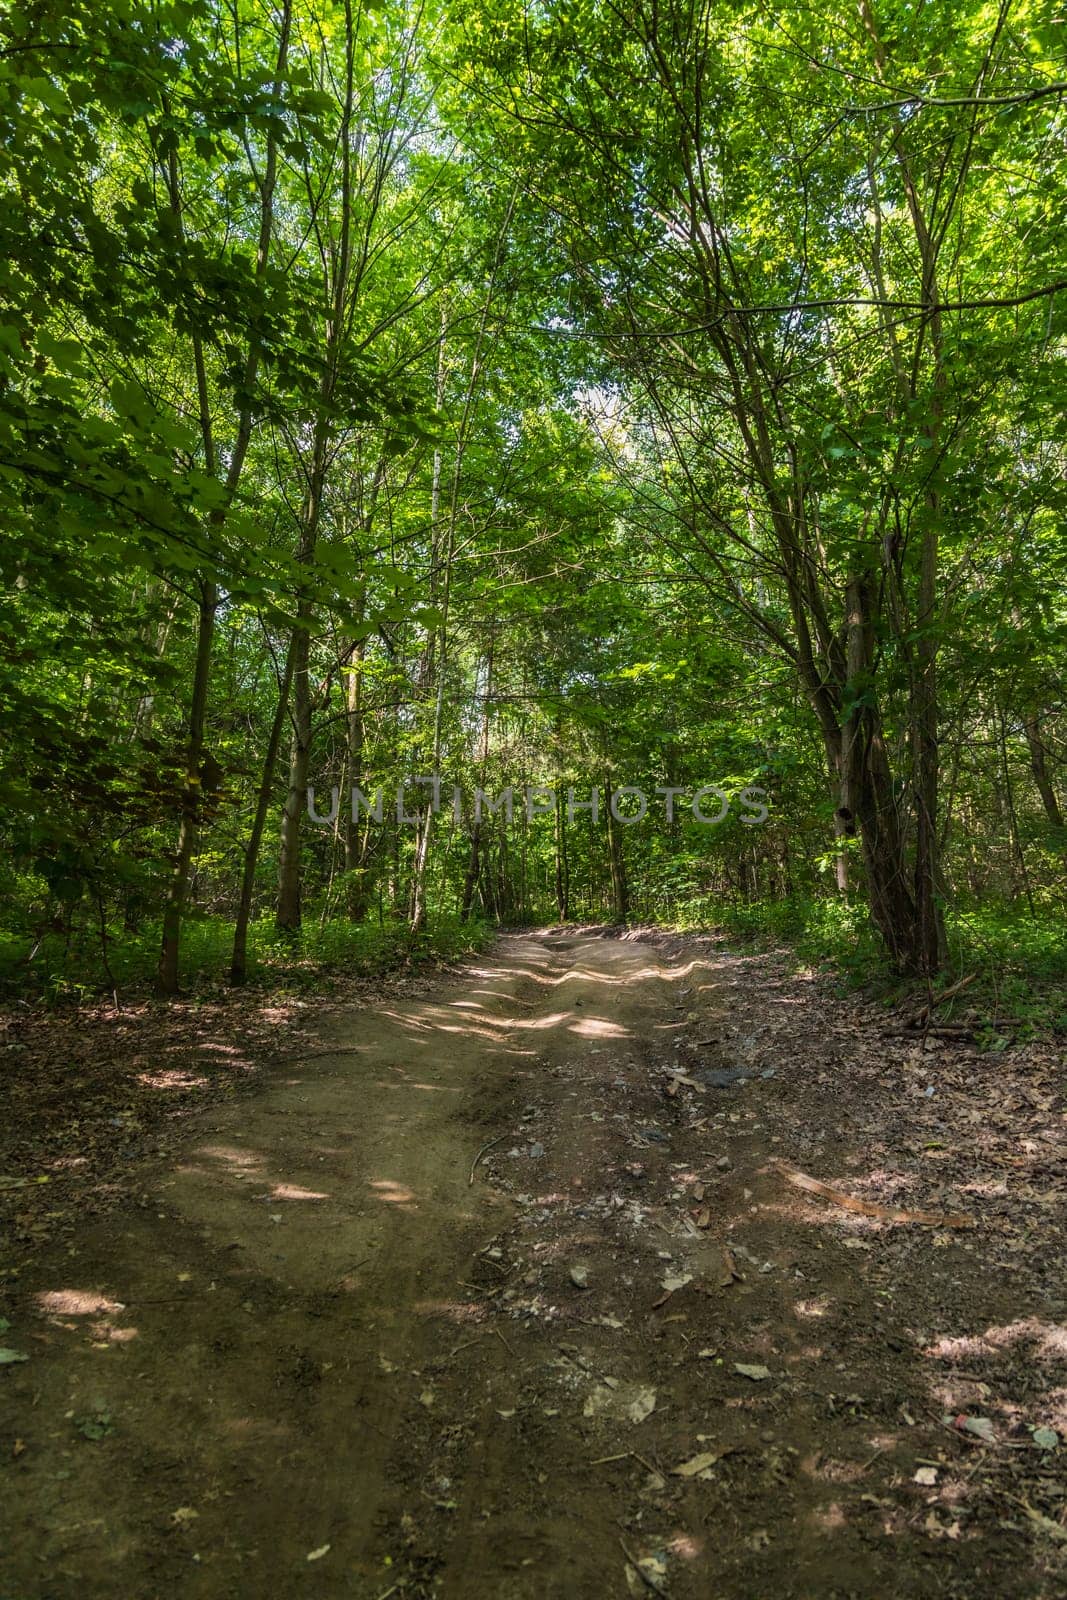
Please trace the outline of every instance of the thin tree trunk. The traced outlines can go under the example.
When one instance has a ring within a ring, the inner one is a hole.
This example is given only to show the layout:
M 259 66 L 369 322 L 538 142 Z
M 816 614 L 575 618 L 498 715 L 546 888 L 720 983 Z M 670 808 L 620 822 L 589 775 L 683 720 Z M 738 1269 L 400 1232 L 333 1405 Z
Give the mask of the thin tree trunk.
M 606 825 L 613 912 L 614 920 L 618 923 L 624 923 L 629 915 L 628 890 L 623 842 L 623 828 L 614 815 L 611 803 L 611 775 L 605 774 Z
M 310 464 L 301 508 L 300 531 L 296 559 L 299 566 L 310 567 L 314 561 L 325 490 L 330 448 L 334 435 L 334 393 L 339 375 L 351 289 L 353 202 L 352 187 L 352 129 L 356 43 L 351 5 L 346 1 L 345 96 L 338 137 L 341 191 L 336 240 L 331 237 L 322 246 L 324 276 L 328 289 L 324 346 L 324 365 L 312 435 Z M 293 728 L 288 789 L 281 819 L 276 925 L 280 931 L 295 933 L 302 923 L 301 860 L 301 826 L 307 794 L 313 731 L 309 658 L 314 609 L 310 598 L 300 594 L 293 637 Z
M 564 790 L 561 781 L 556 787 L 555 824 L 555 892 L 558 917 L 561 923 L 568 921 L 570 916 L 570 881 L 566 819 L 564 807 Z
M 205 746 L 206 715 L 218 594 L 214 584 L 204 579 L 201 585 L 193 685 L 188 717 L 185 770 L 178 841 L 163 916 L 161 947 L 156 984 L 164 995 L 178 994 L 180 938 L 192 862 L 199 826 L 202 766 Z
M 241 889 L 235 924 L 230 970 L 230 983 L 235 986 L 243 985 L 247 976 L 247 939 L 253 901 L 258 860 L 274 785 L 274 778 L 287 712 L 294 665 L 294 654 L 291 641 L 287 656 L 257 793 L 256 806 L 251 833 L 245 848 Z
M 1049 822 L 1055 829 L 1062 829 L 1064 825 L 1062 813 L 1053 784 L 1048 772 L 1046 747 L 1043 738 L 1039 712 L 1034 712 L 1024 718 L 1023 724 L 1030 756 L 1031 770 Z
M 295 933 L 300 929 L 302 921 L 302 903 L 300 861 L 301 843 L 301 824 L 307 797 L 312 737 L 312 718 L 309 670 L 310 636 L 310 608 L 303 605 L 291 640 L 293 711 L 288 785 L 281 820 L 278 872 L 278 888 L 275 922 L 280 931 Z
M 461 907 L 461 916 L 464 921 L 468 920 L 472 911 L 474 895 L 479 874 L 483 824 L 480 807 L 475 803 L 472 821 L 468 865 L 463 888 Z M 477 784 L 479 789 L 484 788 L 487 779 L 489 747 L 495 640 L 491 635 L 486 660 L 486 672 Z
M 186 768 L 178 842 L 164 910 L 157 985 L 168 996 L 178 993 L 180 937 L 198 824 L 207 709 L 216 617 L 219 595 L 214 579 L 201 578 L 194 676 L 187 727 Z M 256 278 L 262 280 L 266 273 L 270 255 L 277 166 L 276 137 L 268 135 L 261 188 Z M 243 402 L 226 475 L 224 506 L 209 517 L 209 533 L 217 536 L 238 487 L 251 438 L 253 421 L 252 400 Z M 195 331 L 192 340 L 201 432 L 205 454 L 205 468 L 213 477 L 218 473 L 206 367 L 201 336 Z M 278 99 L 286 67 L 291 25 L 291 0 L 283 0 L 273 96 Z M 183 234 L 177 153 L 172 149 L 165 164 L 171 209 L 180 238 Z M 261 348 L 257 334 L 250 338 L 242 374 L 241 393 L 247 396 L 252 392 L 259 369 Z
M 1030 879 L 1019 830 L 1008 758 L 1006 717 L 1002 708 L 998 713 L 1001 766 L 1004 782 L 1004 791 L 1008 812 L 1012 844 L 1031 918 L 1035 918 L 1035 909 Z
M 346 687 L 345 729 L 349 791 L 341 797 L 344 810 L 344 867 L 346 878 L 346 907 L 349 920 L 357 924 L 366 917 L 369 901 L 367 891 L 365 854 L 369 836 L 365 828 L 361 837 L 358 821 L 352 815 L 351 792 L 363 786 L 364 725 L 362 707 L 362 689 L 365 652 L 363 643 L 359 642 L 353 647 L 350 659 Z
M 424 677 L 428 685 L 436 684 L 431 752 L 432 778 L 438 776 L 441 748 L 445 661 L 447 647 L 447 596 L 450 584 L 452 551 L 454 543 L 459 471 L 464 441 L 462 424 L 457 442 L 446 549 L 444 584 L 446 597 L 445 612 L 439 629 L 431 629 L 426 642 Z M 418 825 L 412 878 L 409 921 L 412 934 L 424 932 L 427 919 L 426 896 L 426 876 L 435 814 L 431 796 Z M 443 456 L 440 450 L 434 450 L 431 492 L 431 560 L 430 597 L 431 607 L 436 602 L 439 583 L 439 533 Z M 445 396 L 445 352 L 447 333 L 447 305 L 442 303 L 435 388 L 436 409 L 441 413 Z
M 345 729 L 349 790 L 362 787 L 365 732 L 363 713 L 363 671 L 365 659 L 365 644 L 361 637 L 353 642 L 349 659 L 345 698 Z M 349 920 L 354 923 L 364 921 L 370 904 L 367 877 L 369 846 L 369 828 L 365 826 L 361 836 L 358 821 L 353 817 L 349 794 L 344 797 L 344 867 L 346 878 L 346 909 Z M 359 525 L 362 535 L 370 535 L 373 524 L 379 496 L 385 477 L 387 459 L 383 448 L 376 463 L 366 506 L 361 506 Z M 363 605 L 357 609 L 356 622 L 363 623 Z

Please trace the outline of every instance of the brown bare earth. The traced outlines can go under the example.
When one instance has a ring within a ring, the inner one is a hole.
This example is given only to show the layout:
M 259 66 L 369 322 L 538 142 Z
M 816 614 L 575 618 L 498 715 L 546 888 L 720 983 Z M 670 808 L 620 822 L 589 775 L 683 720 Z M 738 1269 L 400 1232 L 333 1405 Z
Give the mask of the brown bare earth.
M 1 1343 L 23 1359 L 0 1367 L 4 1600 L 220 1599 L 601 1600 L 654 1593 L 689 1600 L 1055 1597 L 1067 1593 L 1067 1320 L 1064 1304 L 1063 1062 L 1052 1047 L 1012 1050 L 992 1061 L 952 1042 L 903 1038 L 890 1017 L 766 956 L 732 956 L 711 940 L 613 938 L 567 931 L 510 936 L 425 992 L 333 1009 L 246 1093 L 188 1116 L 172 1141 L 136 1158 L 136 1180 L 94 1214 L 34 1233 L 32 1187 L 10 1179 L 0 1198 L 35 1249 L 12 1279 Z

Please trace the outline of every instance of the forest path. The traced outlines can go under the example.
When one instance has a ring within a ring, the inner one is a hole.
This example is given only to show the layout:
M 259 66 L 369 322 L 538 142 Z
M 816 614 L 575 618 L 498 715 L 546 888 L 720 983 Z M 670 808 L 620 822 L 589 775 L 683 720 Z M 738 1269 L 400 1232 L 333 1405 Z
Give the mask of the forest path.
M 507 936 L 427 997 L 335 1014 L 332 1048 L 274 1070 L 262 1092 L 198 1116 L 179 1160 L 149 1172 L 145 1207 L 84 1226 L 65 1256 L 41 1260 L 26 1291 L 35 1316 L 16 1331 L 31 1360 L 4 1372 L 5 1432 L 14 1436 L 0 1590 L 6 1600 L 429 1597 L 470 1600 L 604 1600 L 633 1593 L 695 1598 L 1057 1594 L 1019 1564 L 1026 1534 L 967 1520 L 983 1448 L 946 1430 L 937 1413 L 951 1402 L 915 1332 L 981 1273 L 963 1234 L 890 1226 L 828 1206 L 788 1184 L 776 1157 L 814 1156 L 837 1172 L 867 1158 L 836 1084 L 798 1088 L 803 1064 L 750 1027 L 736 965 L 714 950 L 566 933 Z M 980 1325 L 1024 1313 L 990 1260 Z M 766 971 L 758 978 L 758 1014 L 805 1003 Z M 922 1461 L 933 1462 L 937 1487 L 913 1484 Z

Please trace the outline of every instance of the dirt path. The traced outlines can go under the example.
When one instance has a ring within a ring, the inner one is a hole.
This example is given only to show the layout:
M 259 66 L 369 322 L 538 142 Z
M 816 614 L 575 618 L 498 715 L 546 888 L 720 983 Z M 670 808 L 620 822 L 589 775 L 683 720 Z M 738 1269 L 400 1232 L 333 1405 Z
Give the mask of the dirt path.
M 42 1259 L 24 1284 L 3 1341 L 31 1358 L 3 1371 L 6 1524 L 0 1572 L 3 1600 L 337 1597 L 466 1600 L 599 1600 L 636 1593 L 763 1600 L 815 1597 L 1054 1596 L 1064 1593 L 1061 1450 L 1032 1441 L 1067 1405 L 1067 1336 L 1035 1275 L 1008 1280 L 987 1231 L 901 1225 L 838 1207 L 789 1183 L 777 1158 L 821 1176 L 872 1176 L 870 1106 L 843 1098 L 819 1054 L 789 1058 L 749 1025 L 741 967 L 724 955 L 595 936 L 510 936 L 427 998 L 334 1017 L 335 1050 L 295 1061 L 258 1094 L 198 1117 L 180 1160 L 149 1171 L 143 1208 L 87 1224 L 67 1250 Z M 761 1013 L 790 1019 L 805 999 L 772 971 L 759 973 Z M 894 1206 L 960 1210 L 936 1185 L 921 1193 L 888 1186 Z M 993 1442 L 942 1418 L 959 1414 L 992 1418 Z

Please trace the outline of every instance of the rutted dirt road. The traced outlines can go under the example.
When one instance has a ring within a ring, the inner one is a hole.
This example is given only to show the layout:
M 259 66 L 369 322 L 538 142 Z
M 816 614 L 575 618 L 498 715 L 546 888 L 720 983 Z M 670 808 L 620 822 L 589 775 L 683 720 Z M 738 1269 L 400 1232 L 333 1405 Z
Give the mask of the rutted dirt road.
M 731 960 L 709 945 L 673 948 L 587 935 L 508 936 L 426 998 L 334 1016 L 334 1047 L 275 1072 L 260 1093 L 198 1117 L 179 1160 L 148 1172 L 149 1205 L 91 1224 L 26 1277 L 4 1341 L 30 1358 L 3 1371 L 6 1526 L 0 1576 L 3 1600 L 430 1597 L 465 1600 L 597 1600 L 660 1592 L 682 1600 L 910 1596 L 1053 1596 L 1062 1593 L 1060 1452 L 1031 1442 L 1064 1409 L 1066 1337 L 1037 1266 L 1012 1282 L 979 1195 L 887 1179 L 871 1084 L 849 1099 L 822 1044 L 796 1055 L 795 1007 L 818 1005 L 778 970 Z M 899 1225 L 835 1207 L 790 1185 L 777 1158 L 896 1205 L 972 1214 L 975 1230 Z M 944 1421 L 954 1413 L 992 1418 L 995 1443 Z M 753 1026 L 745 981 L 772 1022 Z M 809 1035 L 825 1043 L 829 1031 L 815 1008 Z

